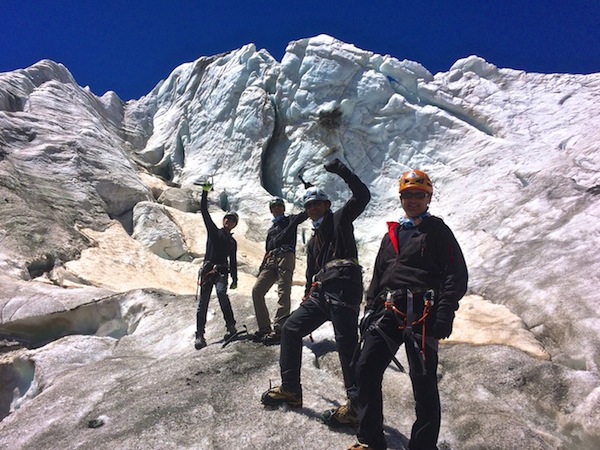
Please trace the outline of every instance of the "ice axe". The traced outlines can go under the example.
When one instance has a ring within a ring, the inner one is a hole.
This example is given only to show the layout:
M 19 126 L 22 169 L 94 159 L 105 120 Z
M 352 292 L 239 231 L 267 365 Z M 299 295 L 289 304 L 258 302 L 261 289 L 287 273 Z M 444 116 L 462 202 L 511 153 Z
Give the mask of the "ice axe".
M 210 175 L 205 178 L 201 178 L 193 182 L 193 184 L 202 187 L 209 183 L 210 187 L 210 191 L 214 191 L 214 175 Z
M 307 189 L 314 186 L 313 184 L 304 180 L 302 176 L 304 171 L 304 168 L 302 168 L 299 172 L 297 176 L 299 180 L 303 183 L 305 189 Z

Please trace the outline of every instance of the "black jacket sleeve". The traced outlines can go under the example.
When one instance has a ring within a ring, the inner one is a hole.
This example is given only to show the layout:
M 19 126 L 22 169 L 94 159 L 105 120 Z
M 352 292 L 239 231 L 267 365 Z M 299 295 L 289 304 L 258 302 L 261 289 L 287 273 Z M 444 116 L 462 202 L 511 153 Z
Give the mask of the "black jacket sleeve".
M 233 283 L 237 284 L 238 280 L 237 267 L 237 242 L 232 238 L 233 243 L 229 256 L 229 269 Z
M 444 239 L 439 239 L 437 253 L 440 257 L 440 265 L 443 269 L 437 310 L 439 315 L 444 314 L 449 315 L 458 309 L 459 305 L 459 301 L 465 294 L 467 290 L 468 278 L 468 272 L 465 260 L 461 249 L 453 233 L 445 224 L 443 228 Z
M 269 246 L 275 248 L 277 248 L 285 244 L 296 244 L 296 235 L 298 226 L 308 218 L 308 213 L 304 211 L 298 214 L 289 216 L 288 225 L 280 232 L 275 236 Z
M 218 228 L 212 219 L 208 211 L 208 199 L 207 201 L 208 194 L 207 190 L 202 192 L 200 206 L 200 210 L 209 236 L 214 234 L 218 232 Z
M 359 177 L 352 172 L 345 166 L 337 174 L 346 182 L 353 194 L 346 204 L 343 209 L 343 220 L 350 222 L 354 221 L 365 209 L 371 198 L 369 189 L 359 178 Z

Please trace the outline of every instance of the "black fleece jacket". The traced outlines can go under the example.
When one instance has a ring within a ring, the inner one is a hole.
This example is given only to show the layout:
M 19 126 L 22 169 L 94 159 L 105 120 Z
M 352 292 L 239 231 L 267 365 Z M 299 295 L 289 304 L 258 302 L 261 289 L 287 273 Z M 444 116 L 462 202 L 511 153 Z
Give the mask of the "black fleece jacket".
M 352 192 L 352 196 L 343 207 L 335 212 L 328 211 L 319 227 L 309 241 L 307 247 L 306 291 L 308 292 L 314 275 L 324 267 L 326 263 L 335 259 L 353 258 L 358 259 L 357 247 L 354 235 L 353 221 L 362 213 L 370 200 L 370 193 L 367 187 L 357 176 L 344 166 L 338 175 L 346 182 Z
M 412 229 L 406 229 L 395 222 L 388 223 L 389 232 L 383 238 L 374 266 L 372 279 L 367 294 L 367 309 L 371 309 L 377 296 L 385 289 L 395 290 L 404 287 L 434 288 L 438 294 L 433 312 L 452 317 L 467 289 L 468 273 L 463 254 L 450 228 L 439 217 L 431 216 L 423 219 L 419 225 Z
M 307 211 L 304 211 L 295 215 L 286 216 L 272 225 L 268 231 L 265 246 L 266 252 L 280 248 L 285 245 L 295 249 L 297 241 L 297 229 L 300 223 L 304 222 L 308 217 Z
M 207 191 L 203 191 L 200 205 L 200 209 L 208 234 L 206 247 L 205 262 L 209 261 L 213 264 L 217 265 L 228 266 L 229 273 L 231 274 L 232 282 L 237 283 L 238 279 L 237 274 L 237 261 L 236 257 L 237 251 L 237 243 L 233 236 L 225 230 L 216 226 L 208 211 Z

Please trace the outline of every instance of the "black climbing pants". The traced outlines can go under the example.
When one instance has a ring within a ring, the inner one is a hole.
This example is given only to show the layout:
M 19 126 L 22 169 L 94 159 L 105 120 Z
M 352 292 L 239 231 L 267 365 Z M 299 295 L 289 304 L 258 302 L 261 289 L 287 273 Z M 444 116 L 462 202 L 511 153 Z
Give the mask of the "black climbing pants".
M 291 392 L 301 394 L 301 379 L 302 339 L 328 320 L 332 322 L 347 395 L 350 401 L 355 401 L 356 393 L 356 383 L 355 372 L 351 366 L 352 357 L 358 341 L 358 335 L 357 326 L 358 322 L 359 306 L 362 296 L 362 284 L 350 284 L 341 279 L 326 282 L 326 286 L 306 300 L 296 309 L 283 325 L 281 335 L 280 364 L 282 387 Z
M 436 350 L 427 345 L 425 353 L 426 374 L 423 374 L 419 352 L 415 347 L 413 342 L 407 342 L 403 331 L 398 328 L 398 324 L 392 312 L 387 312 L 379 324 L 380 329 L 396 343 L 395 351 L 404 343 L 410 367 L 410 374 L 415 402 L 416 420 L 412 427 L 409 445 L 409 450 L 435 450 L 440 428 L 441 417 L 437 375 L 438 355 Z M 356 373 L 358 385 L 358 404 L 360 424 L 357 435 L 359 440 L 377 450 L 386 449 L 383 427 L 383 410 L 382 387 L 383 375 L 393 356 L 388 344 L 377 331 L 372 329 L 367 332 L 362 350 L 356 366 Z M 417 338 L 417 342 L 420 349 L 420 342 Z
M 227 330 L 235 328 L 235 320 L 230 300 L 227 292 L 228 274 L 220 274 L 216 277 L 208 280 L 200 287 L 200 297 L 197 309 L 197 330 L 196 332 L 198 336 L 203 336 L 205 332 L 205 328 L 210 297 L 213 287 L 215 287 L 217 296 L 224 319 Z

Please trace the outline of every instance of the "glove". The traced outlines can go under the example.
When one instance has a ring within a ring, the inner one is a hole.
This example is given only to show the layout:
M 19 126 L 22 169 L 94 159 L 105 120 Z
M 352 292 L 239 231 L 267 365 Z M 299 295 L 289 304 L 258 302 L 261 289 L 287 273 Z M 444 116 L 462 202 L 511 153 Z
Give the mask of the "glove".
M 337 174 L 341 174 L 344 171 L 349 169 L 344 165 L 344 163 L 337 158 L 336 159 L 332 161 L 325 164 L 324 167 L 326 171 Z
M 438 312 L 433 327 L 433 333 L 436 339 L 444 339 L 449 337 L 452 333 L 453 325 L 454 314 L 446 314 Z
M 230 286 L 230 289 L 234 290 L 237 289 L 237 281 L 233 281 Z
M 208 192 L 212 190 L 212 185 L 209 181 L 205 181 L 202 185 L 202 187 L 203 191 Z

